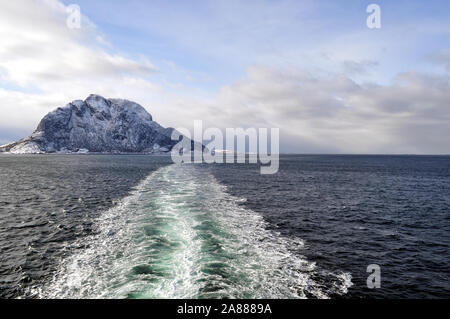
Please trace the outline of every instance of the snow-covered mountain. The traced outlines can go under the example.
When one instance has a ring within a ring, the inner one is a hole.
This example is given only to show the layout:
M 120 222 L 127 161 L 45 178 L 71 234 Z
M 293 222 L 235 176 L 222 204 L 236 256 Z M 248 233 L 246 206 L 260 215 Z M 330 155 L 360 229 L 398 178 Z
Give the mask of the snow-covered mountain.
M 154 121 L 151 116 L 141 105 L 127 100 L 117 99 L 106 99 L 98 95 L 90 95 L 85 101 L 77 100 L 46 115 L 41 121 L 33 134 L 19 141 L 0 147 L 0 151 L 19 154 L 34 153 L 46 153 L 61 152 L 65 153 L 76 152 L 80 153 L 91 152 L 114 153 L 157 153 L 168 152 L 178 142 L 171 140 L 172 128 L 164 128 Z

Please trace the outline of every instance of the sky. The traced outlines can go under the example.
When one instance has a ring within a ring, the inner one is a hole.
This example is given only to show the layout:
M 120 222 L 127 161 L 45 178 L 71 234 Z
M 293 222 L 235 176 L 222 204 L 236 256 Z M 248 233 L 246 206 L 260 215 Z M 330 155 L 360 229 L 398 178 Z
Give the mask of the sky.
M 278 0 L 194 0 L 190 1 L 100 0 L 91 1 L 17 0 L 0 2 L 0 144 L 11 142 L 31 134 L 45 114 L 76 99 L 84 99 L 90 94 L 99 94 L 107 98 L 124 98 L 142 104 L 162 126 L 191 128 L 195 120 L 203 120 L 204 127 L 233 128 L 280 128 L 280 152 L 289 153 L 450 154 L 450 2 L 434 1 Z M 381 8 L 381 29 L 367 28 L 367 6 L 373 2 Z M 78 4 L 82 15 L 80 28 L 69 28 L 67 24 L 70 4 Z

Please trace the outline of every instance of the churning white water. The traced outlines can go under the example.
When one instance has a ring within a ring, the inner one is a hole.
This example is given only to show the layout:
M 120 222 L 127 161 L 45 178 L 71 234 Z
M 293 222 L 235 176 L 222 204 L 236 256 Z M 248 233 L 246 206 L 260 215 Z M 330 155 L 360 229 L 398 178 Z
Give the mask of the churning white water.
M 288 298 L 304 298 L 308 297 L 327 298 L 328 293 L 314 280 L 315 264 L 302 257 L 303 241 L 284 237 L 268 229 L 266 223 L 261 215 L 238 204 L 242 200 L 226 193 L 225 188 L 205 169 L 192 165 L 169 165 L 154 172 L 139 185 L 130 196 L 124 199 L 115 207 L 102 214 L 97 223 L 99 234 L 81 239 L 73 246 L 79 248 L 69 257 L 61 261 L 59 269 L 51 282 L 35 291 L 38 296 L 44 298 Z M 351 284 L 351 276 L 347 273 L 332 274 L 339 292 L 344 293 Z

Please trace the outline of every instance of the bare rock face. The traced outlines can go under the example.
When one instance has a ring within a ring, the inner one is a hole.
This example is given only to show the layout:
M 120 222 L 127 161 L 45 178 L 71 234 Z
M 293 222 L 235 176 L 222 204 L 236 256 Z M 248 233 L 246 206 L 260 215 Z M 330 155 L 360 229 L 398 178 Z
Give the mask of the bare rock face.
M 90 95 L 85 101 L 77 100 L 48 114 L 42 119 L 34 133 L 28 137 L 16 142 L 0 147 L 0 151 L 19 154 L 34 153 L 51 153 L 55 152 L 72 153 L 76 152 L 81 153 L 93 152 L 110 153 L 160 153 L 169 152 L 178 141 L 171 140 L 172 128 L 164 128 L 154 121 L 151 116 L 141 105 L 127 100 L 117 99 L 106 99 L 97 95 Z

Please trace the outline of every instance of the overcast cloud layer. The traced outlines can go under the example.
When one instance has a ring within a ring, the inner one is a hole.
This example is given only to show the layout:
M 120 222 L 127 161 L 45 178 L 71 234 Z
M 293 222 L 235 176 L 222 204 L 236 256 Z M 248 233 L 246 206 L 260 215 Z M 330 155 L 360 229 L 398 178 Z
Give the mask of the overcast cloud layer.
M 415 36 L 404 32 L 412 27 L 399 17 L 397 25 L 388 11 L 382 30 L 370 30 L 364 27 L 366 14 L 364 6 L 348 8 L 350 12 L 361 12 L 360 16 L 349 14 L 346 20 L 355 19 L 361 26 L 346 25 L 345 19 L 320 15 L 320 10 L 308 1 L 253 2 L 242 5 L 238 2 L 204 2 L 205 17 L 200 17 L 198 12 L 179 11 L 171 16 L 174 21 L 163 21 L 165 10 L 174 11 L 157 2 L 159 12 L 152 11 L 153 23 L 139 19 L 144 10 L 136 11 L 136 20 L 129 16 L 130 10 L 143 4 L 131 2 L 126 10 L 113 10 L 117 3 L 103 3 L 109 22 L 105 23 L 105 16 L 95 14 L 100 7 L 91 8 L 80 3 L 83 15 L 82 29 L 69 29 L 66 25 L 67 13 L 65 4 L 58 1 L 1 1 L 0 10 L 0 144 L 10 142 L 31 133 L 46 113 L 75 99 L 85 99 L 91 92 L 108 97 L 126 98 L 140 103 L 164 126 L 191 127 L 195 119 L 202 119 L 208 127 L 280 127 L 281 152 L 318 153 L 381 153 L 450 154 L 450 49 L 444 45 L 450 42 L 447 22 L 425 17 L 416 19 Z M 301 34 L 289 29 L 296 19 L 304 16 L 308 18 Z M 332 20 L 343 28 L 327 29 Z M 219 32 L 207 33 L 208 22 Z M 126 30 L 127 38 L 118 38 L 119 30 Z M 204 18 L 203 29 L 196 18 Z M 129 30 L 123 20 L 130 21 Z

